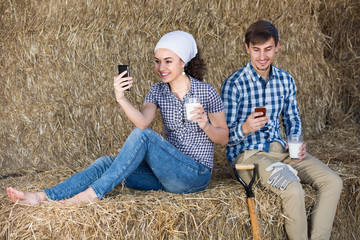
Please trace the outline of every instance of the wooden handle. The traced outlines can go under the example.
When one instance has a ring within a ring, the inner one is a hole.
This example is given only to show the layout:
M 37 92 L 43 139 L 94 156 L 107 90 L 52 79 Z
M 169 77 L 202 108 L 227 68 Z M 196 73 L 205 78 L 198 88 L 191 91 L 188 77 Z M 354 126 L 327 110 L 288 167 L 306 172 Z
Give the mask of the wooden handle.
M 254 198 L 247 198 L 248 205 L 250 218 L 251 222 L 252 229 L 253 233 L 254 240 L 259 240 L 261 239 L 260 234 L 260 230 L 257 215 L 256 211 Z
M 253 164 L 235 164 L 236 171 L 237 170 L 251 170 L 255 168 L 255 165 Z

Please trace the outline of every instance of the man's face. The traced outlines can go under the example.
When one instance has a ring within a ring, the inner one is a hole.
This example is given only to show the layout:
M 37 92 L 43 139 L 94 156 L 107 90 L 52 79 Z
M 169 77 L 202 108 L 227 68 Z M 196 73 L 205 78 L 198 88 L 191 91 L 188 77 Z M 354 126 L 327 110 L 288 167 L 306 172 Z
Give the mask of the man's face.
M 259 44 L 253 44 L 250 42 L 249 46 L 245 45 L 247 53 L 250 55 L 251 65 L 255 68 L 256 72 L 260 75 L 264 74 L 269 73 L 270 69 L 270 67 L 274 59 L 275 53 L 278 53 L 279 43 L 276 46 L 273 38 L 270 38 L 270 39 L 263 43 Z

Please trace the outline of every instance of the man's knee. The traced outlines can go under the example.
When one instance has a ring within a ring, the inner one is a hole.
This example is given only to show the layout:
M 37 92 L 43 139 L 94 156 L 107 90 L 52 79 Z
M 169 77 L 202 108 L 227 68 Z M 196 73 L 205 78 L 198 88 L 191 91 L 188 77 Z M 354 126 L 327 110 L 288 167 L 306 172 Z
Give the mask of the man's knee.
M 276 194 L 277 193 L 284 201 L 292 199 L 292 201 L 296 201 L 298 200 L 303 202 L 305 198 L 305 192 L 302 187 L 301 183 L 298 181 L 293 181 L 283 190 L 277 190 Z
M 333 188 L 333 191 L 341 193 L 340 192 L 342 191 L 343 183 L 343 182 L 340 176 L 334 172 L 329 179 L 328 184 L 331 188 L 332 190 Z

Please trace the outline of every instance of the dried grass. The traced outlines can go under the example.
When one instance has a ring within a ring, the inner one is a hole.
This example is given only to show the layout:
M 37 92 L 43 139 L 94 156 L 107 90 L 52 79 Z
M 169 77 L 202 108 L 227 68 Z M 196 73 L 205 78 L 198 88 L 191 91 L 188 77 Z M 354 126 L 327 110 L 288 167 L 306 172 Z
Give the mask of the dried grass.
M 324 55 L 328 63 L 335 71 L 330 85 L 339 97 L 332 102 L 331 109 L 342 109 L 342 112 L 337 112 L 333 110 L 329 111 L 329 115 L 336 121 L 350 119 L 355 122 L 360 123 L 360 47 L 360 2 L 348 0 L 340 1 L 332 0 L 322 2 L 319 12 L 319 20 L 323 33 L 326 37 L 326 46 L 324 50 Z
M 323 17 L 325 12 L 334 11 L 332 1 L 266 1 L 196 1 L 192 2 L 162 1 L 56 1 L 13 0 L 0 2 L 0 47 L 1 51 L 0 64 L 0 99 L 2 107 L 0 118 L 0 133 L 3 137 L 0 143 L 1 175 L 10 174 L 28 169 L 43 170 L 59 166 L 80 167 L 91 162 L 99 156 L 116 154 L 133 127 L 115 101 L 112 88 L 112 79 L 116 72 L 116 64 L 130 63 L 132 75 L 137 83 L 128 97 L 134 105 L 140 106 L 149 87 L 158 80 L 153 68 L 153 48 L 162 34 L 177 29 L 193 33 L 208 65 L 208 71 L 205 79 L 219 90 L 224 79 L 247 62 L 248 58 L 243 45 L 244 32 L 250 23 L 259 19 L 265 19 L 274 23 L 279 29 L 281 46 L 276 65 L 290 72 L 295 77 L 298 87 L 299 103 L 303 121 L 304 131 L 307 135 L 320 132 L 329 124 L 353 118 L 358 107 L 359 88 L 355 80 L 351 82 L 348 78 L 339 80 L 339 71 L 331 65 L 324 54 L 328 49 L 330 36 L 337 34 L 334 29 L 324 30 L 323 24 L 332 25 Z M 348 17 L 342 22 L 342 27 L 353 18 L 359 20 L 358 14 L 350 8 Z M 151 127 L 160 132 L 163 125 L 158 117 Z M 222 161 L 224 149 L 217 147 L 216 158 Z M 339 93 L 337 85 L 347 88 Z M 356 5 L 355 1 L 346 0 L 348 4 Z M 356 42 L 349 34 L 349 43 Z
M 9 201 L 5 195 L 5 186 L 15 186 L 27 191 L 35 191 L 49 187 L 74 174 L 74 170 L 64 167 L 60 167 L 44 172 L 30 172 L 23 176 L 8 177 L 0 180 L 0 239 L 76 239 L 80 238 L 93 239 L 231 239 L 252 239 L 250 223 L 247 208 L 245 193 L 240 183 L 232 179 L 228 170 L 223 166 L 216 166 L 210 185 L 207 190 L 200 193 L 182 195 L 151 191 L 147 192 L 118 187 L 100 202 L 78 206 L 65 206 L 54 202 L 50 202 L 37 207 L 20 206 Z M 311 139 L 307 139 L 309 151 L 325 162 L 342 177 L 344 185 L 332 233 L 331 239 L 358 239 L 360 232 L 358 226 L 360 222 L 360 178 L 359 174 L 360 150 L 358 143 L 360 139 L 360 130 L 356 124 L 328 129 Z M 256 185 L 254 190 L 262 236 L 266 239 L 286 239 L 283 225 L 285 216 L 281 215 L 281 200 L 267 190 Z M 304 185 L 306 196 L 306 207 L 309 215 L 316 200 L 315 192 L 310 186 Z M 339 141 L 340 136 L 348 141 Z
M 339 172 L 344 180 L 345 185 L 333 232 L 333 239 L 359 239 L 359 233 L 359 136 L 359 65 L 359 2 L 355 0 L 277 1 L 220 1 L 212 0 L 186 1 L 84 1 L 58 1 L 12 0 L 0 2 L 0 119 L 0 239 L 57 238 L 105 238 L 216 239 L 252 239 L 243 189 L 229 178 L 223 147 L 216 146 L 214 175 L 209 189 L 200 194 L 176 195 L 160 192 L 144 192 L 118 188 L 104 201 L 79 207 L 72 207 L 51 203 L 36 208 L 14 205 L 5 199 L 4 190 L 7 185 L 23 186 L 25 190 L 37 190 L 57 183 L 92 162 L 99 156 L 116 154 L 133 127 L 114 100 L 111 78 L 116 74 L 116 64 L 130 63 L 132 75 L 137 83 L 128 97 L 133 104 L 140 106 L 149 87 L 158 79 L 153 70 L 153 47 L 162 34 L 177 29 L 188 31 L 194 35 L 208 65 L 208 71 L 205 80 L 219 89 L 225 78 L 249 60 L 242 43 L 245 30 L 251 22 L 262 18 L 273 22 L 279 30 L 281 45 L 276 64 L 293 75 L 297 84 L 299 104 L 310 151 Z M 279 199 L 270 195 L 265 189 L 256 188 L 255 192 L 263 234 L 266 239 L 285 239 Z M 306 186 L 308 211 L 316 199 L 312 190 Z M 151 127 L 161 133 L 162 123 L 158 117 Z

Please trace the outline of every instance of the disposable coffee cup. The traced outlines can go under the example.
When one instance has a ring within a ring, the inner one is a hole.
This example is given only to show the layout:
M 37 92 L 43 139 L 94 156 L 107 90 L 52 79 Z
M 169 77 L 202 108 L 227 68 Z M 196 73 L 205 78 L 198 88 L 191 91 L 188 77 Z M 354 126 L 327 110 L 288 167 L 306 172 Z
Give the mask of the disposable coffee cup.
M 191 121 L 191 119 L 195 114 L 191 114 L 192 111 L 196 109 L 194 108 L 197 106 L 201 106 L 200 98 L 186 98 L 185 101 L 186 118 L 186 120 Z
M 300 147 L 302 146 L 303 142 L 303 136 L 301 135 L 291 135 L 287 136 L 289 151 L 290 158 L 294 160 L 298 160 L 299 159 Z

